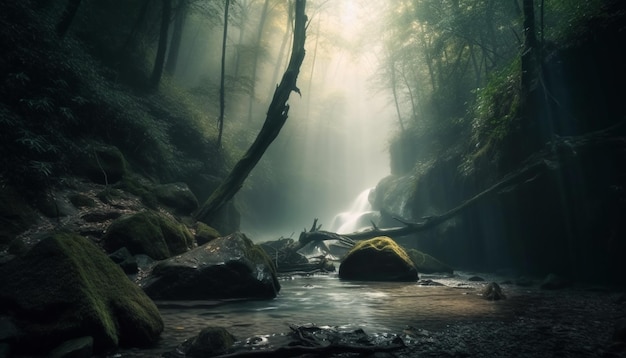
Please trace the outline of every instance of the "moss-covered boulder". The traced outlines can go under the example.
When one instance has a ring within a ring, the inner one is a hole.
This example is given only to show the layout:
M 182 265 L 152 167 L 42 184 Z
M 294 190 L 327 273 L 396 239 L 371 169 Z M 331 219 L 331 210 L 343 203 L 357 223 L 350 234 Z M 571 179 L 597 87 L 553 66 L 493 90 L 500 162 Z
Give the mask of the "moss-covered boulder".
M 76 171 L 85 176 L 94 182 L 102 184 L 111 184 L 120 181 L 127 171 L 127 163 L 121 151 L 116 146 L 107 146 L 98 144 L 96 145 L 90 145 L 86 153 L 76 165 Z
M 428 254 L 415 249 L 410 249 L 405 250 L 419 273 L 450 273 L 450 274 L 454 272 L 453 268 Z
M 413 263 L 403 248 L 390 238 L 382 236 L 371 239 L 362 241 L 349 251 L 342 261 L 339 270 L 339 277 L 342 279 L 372 281 L 417 281 L 418 277 L 417 271 Z
M 275 267 L 265 252 L 242 233 L 237 232 L 228 236 L 218 238 L 185 253 L 160 262 L 140 283 L 148 295 L 154 299 L 177 300 L 197 300 L 221 298 L 275 298 L 280 289 L 280 285 L 276 277 Z
M 145 254 L 155 259 L 161 260 L 188 251 L 193 245 L 193 235 L 183 224 L 179 223 L 165 215 L 154 211 L 144 211 L 132 215 L 119 218 L 110 225 L 104 238 L 104 244 L 108 251 L 112 252 L 125 246 L 133 255 L 141 254 Z
M 22 334 L 11 351 L 40 354 L 49 351 L 65 341 L 86 336 L 93 336 L 95 353 L 105 352 L 120 346 L 145 346 L 155 343 L 163 329 L 163 322 L 156 306 L 100 249 L 88 240 L 75 234 L 58 233 L 51 234 L 36 245 L 26 254 L 0 267 L 0 315 L 10 315 Z
M 189 214 L 198 208 L 198 201 L 196 197 L 189 188 L 186 183 L 171 183 L 167 184 L 158 185 L 154 187 L 153 192 L 159 202 L 173 209 L 175 212 L 183 214 Z

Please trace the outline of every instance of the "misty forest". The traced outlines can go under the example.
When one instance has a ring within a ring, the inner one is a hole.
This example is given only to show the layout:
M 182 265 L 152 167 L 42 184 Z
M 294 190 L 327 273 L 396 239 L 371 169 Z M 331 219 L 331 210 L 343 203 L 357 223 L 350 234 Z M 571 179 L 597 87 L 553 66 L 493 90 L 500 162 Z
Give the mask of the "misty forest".
M 4 0 L 0 8 L 0 357 L 505 357 L 626 357 L 626 130 L 625 89 L 626 2 L 618 0 Z

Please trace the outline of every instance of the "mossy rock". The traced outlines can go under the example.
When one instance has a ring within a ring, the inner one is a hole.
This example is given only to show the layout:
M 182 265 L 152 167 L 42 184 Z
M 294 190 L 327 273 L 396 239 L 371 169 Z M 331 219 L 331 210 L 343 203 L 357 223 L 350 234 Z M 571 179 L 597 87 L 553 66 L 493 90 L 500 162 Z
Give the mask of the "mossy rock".
M 177 350 L 185 353 L 185 357 L 196 358 L 209 357 L 225 353 L 235 343 L 236 339 L 229 331 L 222 327 L 207 327 L 202 329 L 198 335 L 184 342 Z
M 149 296 L 156 299 L 173 300 L 192 300 L 242 298 L 274 298 L 281 288 L 276 276 L 276 269 L 273 263 L 265 252 L 242 233 L 237 232 L 225 237 L 220 237 L 183 254 L 161 261 L 154 268 L 139 284 Z
M 454 272 L 453 268 L 428 254 L 415 249 L 407 249 L 406 252 L 414 264 L 416 268 L 419 273 L 450 273 L 450 274 Z
M 405 250 L 389 237 L 382 236 L 360 242 L 348 252 L 342 261 L 339 270 L 339 277 L 342 279 L 372 281 L 418 281 L 418 276 L 417 271 L 413 263 Z
M 160 213 L 152 211 L 144 211 L 132 215 L 123 217 L 116 220 L 110 225 L 104 238 L 105 246 L 110 253 L 125 246 L 133 255 L 141 254 L 145 254 L 155 259 L 160 260 L 183 253 L 193 247 L 193 236 L 185 226 Z
M 158 201 L 173 209 L 176 212 L 183 214 L 189 214 L 198 208 L 198 201 L 187 185 L 186 183 L 170 183 L 166 184 L 158 185 L 154 187 L 153 192 Z
M 89 335 L 94 338 L 94 351 L 99 354 L 119 347 L 146 346 L 155 343 L 163 329 L 163 322 L 156 306 L 97 246 L 79 235 L 66 233 L 54 233 L 42 240 L 23 256 L 0 267 L 0 305 L 5 314 L 10 314 L 22 333 L 12 351 L 28 353 L 39 353 L 47 352 L 65 341 Z
M 119 182 L 127 172 L 127 163 L 121 151 L 115 146 L 95 145 L 90 147 L 85 155 L 77 165 L 77 171 L 96 183 L 103 184 L 111 184 Z
M 217 230 L 212 227 L 201 222 L 196 223 L 196 231 L 195 238 L 198 245 L 202 245 L 212 240 L 221 236 L 221 235 Z
M 96 201 L 92 198 L 84 194 L 80 193 L 73 193 L 68 196 L 69 201 L 75 206 L 73 207 L 80 208 L 85 207 L 92 208 L 96 206 Z

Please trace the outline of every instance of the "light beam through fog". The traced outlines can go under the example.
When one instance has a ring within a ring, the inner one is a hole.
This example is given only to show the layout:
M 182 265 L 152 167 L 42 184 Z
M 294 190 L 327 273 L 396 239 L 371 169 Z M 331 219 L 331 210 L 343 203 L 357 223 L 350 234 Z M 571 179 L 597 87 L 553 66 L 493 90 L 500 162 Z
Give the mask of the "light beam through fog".
M 377 37 L 372 34 L 379 25 L 368 18 L 369 5 L 353 1 L 343 1 L 336 3 L 327 3 L 321 13 L 314 14 L 308 32 L 306 58 L 297 83 L 304 92 L 301 98 L 293 93 L 290 100 L 291 110 L 287 124 L 268 153 L 268 159 L 280 157 L 281 165 L 287 165 L 286 171 L 296 171 L 302 180 L 280 183 L 282 202 L 287 203 L 277 215 L 282 215 L 278 225 L 267 222 L 254 222 L 244 214 L 241 225 L 243 231 L 251 233 L 256 241 L 271 240 L 281 236 L 287 237 L 294 233 L 295 238 L 305 226 L 309 227 L 314 218 L 318 218 L 324 229 L 329 230 L 337 229 L 332 222 L 337 214 L 348 211 L 361 192 L 376 185 L 379 180 L 389 174 L 388 141 L 397 119 L 385 93 L 375 91 L 371 83 L 378 65 L 375 53 Z M 277 202 L 266 205 L 281 205 Z M 290 160 L 283 159 L 289 154 Z

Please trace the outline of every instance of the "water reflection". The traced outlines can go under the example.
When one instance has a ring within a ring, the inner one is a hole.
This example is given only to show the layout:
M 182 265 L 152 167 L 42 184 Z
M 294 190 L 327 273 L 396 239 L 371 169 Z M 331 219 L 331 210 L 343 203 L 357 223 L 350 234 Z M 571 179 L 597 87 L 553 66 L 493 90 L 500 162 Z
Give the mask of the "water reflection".
M 279 335 L 289 332 L 289 325 L 316 324 L 320 326 L 335 326 L 341 329 L 353 329 L 362 328 L 369 334 L 400 333 L 407 327 L 428 330 L 441 329 L 451 322 L 463 320 L 485 320 L 506 318 L 505 302 L 492 302 L 482 299 L 478 294 L 477 288 L 486 283 L 470 283 L 459 278 L 433 275 L 423 276 L 444 284 L 446 286 L 422 286 L 415 283 L 372 282 L 359 282 L 339 280 L 336 275 L 318 275 L 306 277 L 295 277 L 281 281 L 282 288 L 278 297 L 272 300 L 246 301 L 237 300 L 225 301 L 158 302 L 165 326 L 161 342 L 151 353 L 171 350 L 186 339 L 195 335 L 206 326 L 224 326 L 240 340 L 244 341 L 252 337 L 261 337 L 265 335 Z

